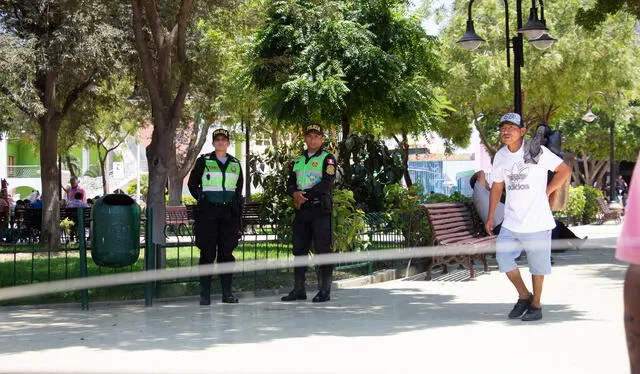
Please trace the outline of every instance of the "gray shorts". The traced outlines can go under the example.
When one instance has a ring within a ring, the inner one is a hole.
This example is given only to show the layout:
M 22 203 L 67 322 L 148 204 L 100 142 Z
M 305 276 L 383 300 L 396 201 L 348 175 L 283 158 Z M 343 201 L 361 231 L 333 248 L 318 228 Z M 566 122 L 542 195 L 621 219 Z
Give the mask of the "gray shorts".
M 530 273 L 533 275 L 546 275 L 551 273 L 551 230 L 529 233 L 519 233 L 513 232 L 502 226 L 496 242 L 496 258 L 500 272 L 508 272 L 517 268 L 515 260 L 521 253 L 523 249 L 526 251 Z

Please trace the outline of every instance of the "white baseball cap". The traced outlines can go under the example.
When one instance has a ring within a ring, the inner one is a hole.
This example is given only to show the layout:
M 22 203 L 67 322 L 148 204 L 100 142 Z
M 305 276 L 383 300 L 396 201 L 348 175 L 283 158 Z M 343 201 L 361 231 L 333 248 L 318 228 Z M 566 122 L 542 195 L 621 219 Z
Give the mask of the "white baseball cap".
M 500 122 L 500 126 L 505 123 L 510 123 L 517 126 L 521 128 L 525 126 L 522 122 L 521 117 L 518 113 L 511 112 L 506 114 L 505 114 L 501 117 Z

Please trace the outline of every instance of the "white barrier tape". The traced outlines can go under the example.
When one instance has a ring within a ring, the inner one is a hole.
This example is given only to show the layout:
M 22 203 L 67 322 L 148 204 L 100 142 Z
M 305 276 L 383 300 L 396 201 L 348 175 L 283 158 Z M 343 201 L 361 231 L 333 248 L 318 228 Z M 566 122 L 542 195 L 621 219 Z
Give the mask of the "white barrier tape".
M 172 269 L 152 270 L 72 279 L 4 288 L 0 289 L 0 300 L 6 300 L 34 296 L 51 293 L 129 284 L 183 278 L 196 277 L 226 273 L 247 272 L 294 267 L 294 257 L 284 259 L 271 259 L 222 263 L 213 265 L 202 265 Z M 479 246 L 458 245 L 419 247 L 325 254 L 302 258 L 295 258 L 295 266 L 312 266 L 317 265 L 392 260 L 487 253 L 495 252 L 495 243 Z M 587 246 L 615 246 L 617 238 L 604 238 L 602 239 L 589 239 Z M 552 249 L 567 249 L 567 240 L 559 240 L 552 243 Z

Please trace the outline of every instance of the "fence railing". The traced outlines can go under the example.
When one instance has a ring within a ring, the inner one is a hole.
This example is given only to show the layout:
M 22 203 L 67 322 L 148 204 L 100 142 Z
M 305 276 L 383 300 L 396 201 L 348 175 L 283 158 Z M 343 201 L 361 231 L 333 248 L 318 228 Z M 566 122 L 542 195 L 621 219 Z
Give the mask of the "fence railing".
M 6 175 L 10 178 L 40 178 L 41 172 L 40 165 L 22 165 L 18 166 L 15 165 L 11 166 L 6 166 Z
M 92 249 L 90 227 L 95 224 L 86 211 L 82 224 L 84 236 L 78 237 L 78 225 L 69 230 L 62 230 L 60 246 L 54 250 L 43 248 L 39 242 L 39 217 L 24 218 L 17 227 L 15 222 L 1 232 L 0 239 L 0 287 L 12 286 L 71 279 L 79 277 L 142 271 L 155 268 L 156 258 L 163 254 L 166 268 L 178 268 L 198 265 L 200 250 L 196 247 L 192 220 L 177 216 L 167 217 L 164 227 L 166 244 L 148 247 L 146 238 L 153 237 L 146 229 L 153 226 L 142 219 L 139 241 L 140 257 L 135 263 L 124 267 L 112 268 L 97 265 L 90 257 Z M 277 233 L 289 232 L 290 228 L 275 227 L 272 223 L 254 218 L 244 228 L 239 244 L 234 253 L 240 271 L 234 275 L 234 287 L 244 290 L 272 289 L 282 284 L 290 285 L 290 269 L 282 269 L 254 271 L 245 271 L 241 264 L 246 261 L 292 258 L 292 248 L 289 234 L 286 239 Z M 177 284 L 190 288 L 197 287 L 197 278 L 167 280 L 151 284 L 139 284 L 108 289 L 96 289 L 80 292 L 71 292 L 51 296 L 51 300 L 62 301 L 82 301 L 84 306 L 85 298 L 100 299 L 109 297 L 128 298 L 145 298 L 148 305 L 156 294 L 171 295 Z M 361 234 L 367 246 L 353 250 L 370 250 L 401 247 L 405 247 L 405 239 L 400 231 L 383 215 L 369 214 L 366 219 L 367 229 Z M 338 270 L 348 270 L 359 267 L 366 273 L 371 273 L 374 265 L 370 262 L 336 264 Z M 88 259 L 83 267 L 82 256 Z M 214 290 L 218 282 L 214 282 Z

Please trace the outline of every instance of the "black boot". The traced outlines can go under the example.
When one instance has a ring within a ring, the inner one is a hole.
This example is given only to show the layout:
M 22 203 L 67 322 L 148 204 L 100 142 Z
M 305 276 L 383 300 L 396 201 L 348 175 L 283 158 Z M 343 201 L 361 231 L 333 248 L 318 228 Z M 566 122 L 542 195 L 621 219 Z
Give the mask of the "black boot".
M 319 285 L 319 291 L 312 300 L 312 302 L 325 302 L 330 300 L 330 296 L 332 280 L 333 265 L 322 265 L 320 270 L 321 272 L 321 281 Z
M 305 287 L 305 279 L 306 267 L 295 267 L 294 270 L 294 289 L 287 295 L 282 297 L 280 301 L 287 301 L 306 300 L 307 298 Z
M 222 303 L 237 303 L 239 302 L 238 298 L 233 295 L 231 290 L 232 280 L 232 274 L 221 274 L 220 277 L 222 289 Z
M 211 292 L 211 281 L 212 277 L 210 276 L 202 276 L 204 277 L 200 277 L 200 286 L 201 290 L 200 297 L 200 305 L 206 306 L 211 304 L 211 298 L 210 300 Z

